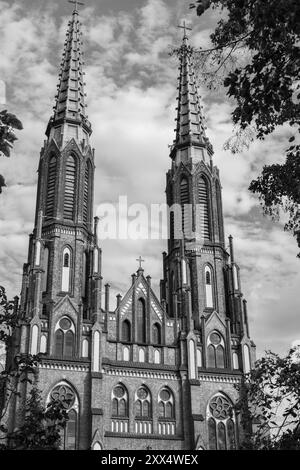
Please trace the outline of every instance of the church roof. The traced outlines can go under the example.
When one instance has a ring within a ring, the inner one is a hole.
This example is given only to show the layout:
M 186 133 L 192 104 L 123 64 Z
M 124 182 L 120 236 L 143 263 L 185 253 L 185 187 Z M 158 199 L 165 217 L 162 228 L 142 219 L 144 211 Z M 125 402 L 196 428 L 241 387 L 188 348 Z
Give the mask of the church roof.
M 67 121 L 71 123 L 82 125 L 89 134 L 91 133 L 91 125 L 87 119 L 86 112 L 85 96 L 84 85 L 85 87 L 84 79 L 83 64 L 84 66 L 82 47 L 82 34 L 80 26 L 79 15 L 78 10 L 75 8 L 68 26 L 60 70 L 59 77 L 58 90 L 55 99 L 54 114 L 50 121 L 51 127 L 59 123 Z
M 176 137 L 174 141 L 174 146 L 182 144 L 208 144 L 208 140 L 205 133 L 205 127 L 204 120 L 201 109 L 200 97 L 195 73 L 194 60 L 194 51 L 192 45 L 191 47 L 185 32 L 180 48 L 175 51 L 179 58 L 180 66 L 179 65 L 178 93 L 177 118 Z

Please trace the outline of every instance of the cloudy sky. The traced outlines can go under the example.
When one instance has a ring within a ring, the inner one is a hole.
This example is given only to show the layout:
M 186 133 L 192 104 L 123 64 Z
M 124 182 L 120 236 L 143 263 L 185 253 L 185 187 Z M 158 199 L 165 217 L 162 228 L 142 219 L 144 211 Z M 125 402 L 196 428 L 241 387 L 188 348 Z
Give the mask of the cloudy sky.
M 117 202 L 119 195 L 126 195 L 129 203 L 164 203 L 165 174 L 169 167 L 168 146 L 174 139 L 176 95 L 178 64 L 168 54 L 172 47 L 179 44 L 182 34 L 176 26 L 185 18 L 193 27 L 191 42 L 196 47 L 208 45 L 209 34 L 219 17 L 219 12 L 207 12 L 201 20 L 188 10 L 189 0 L 89 0 L 81 10 L 84 38 L 86 85 L 89 119 L 93 125 L 93 146 L 96 150 L 95 207 L 104 202 Z M 0 284 L 5 285 L 10 296 L 20 293 L 22 266 L 27 257 L 28 235 L 32 230 L 35 206 L 38 161 L 47 123 L 52 111 L 66 26 L 72 7 L 66 1 L 26 0 L 0 0 L 0 78 L 7 84 L 7 107 L 23 121 L 24 129 L 20 134 L 11 159 L 0 158 L 0 172 L 5 175 L 8 187 L 0 197 Z M 250 181 L 258 175 L 264 164 L 282 160 L 286 132 L 282 129 L 264 142 L 255 142 L 247 153 L 235 156 L 223 150 L 223 144 L 233 131 L 230 119 L 231 104 L 222 90 L 210 92 L 204 87 L 201 91 L 207 124 L 207 132 L 215 151 L 214 162 L 220 169 L 223 188 L 223 201 L 226 235 L 234 235 L 236 257 L 241 267 L 243 291 L 248 303 L 251 333 L 256 344 L 259 356 L 267 349 L 284 354 L 293 341 L 300 339 L 299 291 L 300 281 L 300 261 L 296 258 L 297 246 L 291 235 L 283 232 L 282 225 L 273 223 L 261 216 L 258 200 L 247 191 Z M 118 292 L 124 294 L 130 283 L 130 277 L 137 267 L 136 258 L 141 254 L 146 261 L 144 269 L 153 279 L 153 285 L 157 289 L 162 273 L 161 252 L 167 249 L 163 240 L 144 241 L 105 240 L 101 243 L 103 250 L 103 274 L 105 282 L 111 282 L 113 298 Z M 112 297 L 111 309 L 115 301 Z

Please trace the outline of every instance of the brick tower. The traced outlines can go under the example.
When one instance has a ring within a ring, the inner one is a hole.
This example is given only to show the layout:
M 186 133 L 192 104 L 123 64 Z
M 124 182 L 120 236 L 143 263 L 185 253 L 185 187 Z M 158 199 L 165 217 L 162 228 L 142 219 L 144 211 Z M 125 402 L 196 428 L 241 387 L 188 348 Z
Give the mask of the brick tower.
M 141 261 L 136 273 L 132 274 L 128 291 L 124 296 L 118 295 L 115 309 L 109 310 L 109 283 L 105 287 L 105 304 L 101 307 L 101 253 L 97 239 L 97 217 L 93 222 L 94 153 L 90 146 L 91 126 L 85 113 L 85 99 L 83 78 L 80 25 L 76 5 L 67 32 L 54 113 L 46 130 L 47 139 L 40 155 L 35 227 L 29 243 L 28 261 L 25 265 L 20 307 L 21 331 L 16 340 L 16 353 L 42 354 L 42 360 L 38 367 L 37 381 L 46 402 L 54 398 L 69 398 L 69 420 L 62 439 L 63 449 L 221 449 L 233 449 L 239 446 L 240 425 L 238 417 L 228 411 L 238 396 L 235 386 L 241 379 L 242 373 L 251 369 L 255 355 L 255 348 L 249 336 L 246 302 L 242 298 L 239 268 L 234 259 L 232 236 L 229 238 L 230 254 L 225 249 L 220 178 L 218 169 L 212 164 L 213 149 L 205 133 L 193 63 L 193 53 L 185 32 L 178 54 L 180 65 L 176 137 L 170 152 L 171 168 L 167 175 L 167 203 L 170 208 L 170 235 L 167 252 L 163 256 L 163 276 L 160 300 L 153 292 L 150 276 L 145 276 Z M 22 420 L 22 408 L 27 395 L 26 385 L 19 383 L 20 397 L 10 407 L 10 426 L 14 429 Z

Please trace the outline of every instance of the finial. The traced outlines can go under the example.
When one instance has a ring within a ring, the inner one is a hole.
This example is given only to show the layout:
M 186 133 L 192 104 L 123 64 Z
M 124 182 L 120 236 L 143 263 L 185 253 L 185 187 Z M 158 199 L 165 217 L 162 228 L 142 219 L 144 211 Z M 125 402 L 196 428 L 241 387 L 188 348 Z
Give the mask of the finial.
M 139 269 L 137 270 L 143 270 L 142 265 L 143 262 L 145 262 L 144 258 L 143 260 L 141 256 L 140 255 L 138 259 L 135 260 L 139 262 Z
M 192 31 L 192 28 L 186 26 L 186 23 L 184 19 L 183 24 L 184 25 L 178 25 L 178 28 L 180 28 L 184 30 L 184 33 L 183 40 L 187 40 L 188 38 L 186 30 L 187 32 L 187 30 Z
M 83 5 L 81 6 L 85 5 L 85 4 L 77 0 L 68 0 L 68 2 L 73 4 L 75 5 L 74 8 L 74 12 L 72 13 L 77 12 L 78 12 L 78 5 Z

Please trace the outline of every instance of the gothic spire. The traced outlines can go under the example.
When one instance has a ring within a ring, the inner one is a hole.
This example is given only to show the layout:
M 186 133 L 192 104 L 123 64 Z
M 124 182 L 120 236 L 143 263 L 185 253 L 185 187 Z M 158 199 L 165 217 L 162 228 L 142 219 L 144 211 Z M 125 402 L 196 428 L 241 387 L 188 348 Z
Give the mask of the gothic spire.
M 201 109 L 200 98 L 195 73 L 194 62 L 193 58 L 194 52 L 192 47 L 190 46 L 186 31 L 188 28 L 184 24 L 184 34 L 180 48 L 176 50 L 180 63 L 179 70 L 180 72 L 178 82 L 178 96 L 177 119 L 176 136 L 173 147 L 189 145 L 203 146 L 210 147 L 208 140 L 205 133 L 205 128 L 204 121 Z
M 83 77 L 84 76 L 83 67 L 84 63 L 83 59 L 82 44 L 80 26 L 79 15 L 76 2 L 67 30 L 59 76 L 59 82 L 57 86 L 58 91 L 55 97 L 54 115 L 50 120 L 46 134 L 49 137 L 54 136 L 59 145 L 61 138 L 65 141 L 73 137 L 76 141 L 84 139 L 87 141 L 92 131 L 91 125 L 87 119 L 84 87 L 85 85 Z M 55 133 L 50 133 L 53 128 L 57 129 Z

